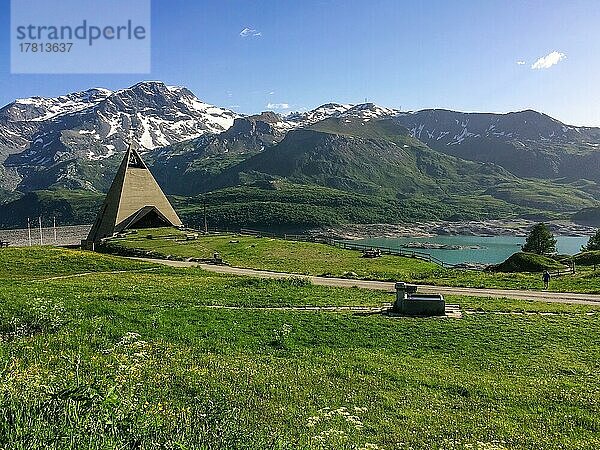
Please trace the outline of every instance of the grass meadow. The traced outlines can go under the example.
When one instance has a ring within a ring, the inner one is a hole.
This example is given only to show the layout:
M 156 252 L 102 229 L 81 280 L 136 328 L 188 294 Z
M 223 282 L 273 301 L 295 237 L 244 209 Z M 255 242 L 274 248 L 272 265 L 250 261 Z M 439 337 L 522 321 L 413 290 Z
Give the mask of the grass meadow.
M 379 314 L 263 309 L 268 306 L 335 305 L 381 305 L 393 300 L 391 293 L 314 286 L 300 279 L 266 280 L 211 274 L 198 269 L 172 269 L 105 255 L 48 248 L 0 249 L 0 448 L 7 449 L 424 449 L 587 449 L 600 447 L 600 307 L 455 297 L 447 300 L 462 305 L 463 319 L 394 318 Z
M 442 268 L 435 264 L 416 259 L 388 256 L 373 259 L 363 258 L 361 252 L 342 249 L 319 243 L 289 241 L 267 237 L 257 237 L 229 234 L 201 235 L 198 240 L 186 241 L 182 232 L 169 228 L 154 230 L 144 230 L 110 242 L 113 251 L 128 252 L 132 251 L 153 252 L 157 256 L 211 258 L 214 252 L 219 252 L 224 260 L 233 266 L 319 276 L 346 276 L 352 272 L 357 278 L 366 279 L 412 282 L 426 284 L 480 288 L 529 289 L 542 290 L 543 284 L 540 273 L 496 273 Z M 600 271 L 592 267 L 578 266 L 577 274 L 553 279 L 549 290 L 560 292 L 578 292 L 600 294 Z

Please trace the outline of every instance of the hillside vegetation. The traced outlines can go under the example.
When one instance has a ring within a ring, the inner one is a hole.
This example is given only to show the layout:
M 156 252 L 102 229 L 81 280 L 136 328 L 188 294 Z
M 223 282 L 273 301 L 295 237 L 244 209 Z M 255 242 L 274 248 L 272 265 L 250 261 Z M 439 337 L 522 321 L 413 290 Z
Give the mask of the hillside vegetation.
M 30 192 L 17 200 L 0 205 L 0 228 L 25 228 L 27 224 L 27 218 L 31 220 L 32 225 L 36 225 L 39 215 L 43 218 L 45 226 L 51 225 L 53 216 L 60 225 L 88 224 L 94 221 L 104 199 L 104 195 L 84 190 L 72 190 L 63 189 L 59 190 L 47 190 Z
M 583 224 L 598 227 L 600 227 L 600 207 L 591 207 L 589 208 L 585 208 L 579 211 L 572 216 L 572 221 Z
M 175 198 L 174 204 L 186 223 L 195 226 L 203 223 L 205 201 L 207 206 L 207 215 L 209 226 L 223 228 L 249 227 L 274 231 L 301 230 L 307 228 L 352 223 L 396 223 L 404 221 L 429 219 L 440 220 L 454 219 L 458 217 L 483 219 L 504 218 L 519 211 L 525 213 L 532 210 L 513 206 L 490 196 L 444 196 L 438 199 L 423 195 L 415 195 L 396 198 L 348 192 L 343 190 L 312 185 L 294 184 L 283 181 L 271 181 L 246 186 L 226 188 L 191 198 Z
M 152 156 L 157 177 L 164 185 L 166 192 L 185 193 L 201 190 L 209 192 L 196 196 L 180 197 L 174 201 L 185 223 L 196 225 L 206 203 L 209 222 L 216 227 L 254 227 L 293 230 L 348 223 L 395 223 L 411 220 L 478 220 L 528 216 L 546 219 L 567 217 L 567 213 L 597 204 L 594 188 L 587 185 L 518 178 L 496 164 L 468 161 L 435 151 L 410 135 L 407 129 L 390 120 L 366 121 L 330 118 L 305 129 L 291 131 L 280 141 L 258 152 L 254 143 L 251 151 L 224 153 L 201 147 L 201 157 L 190 162 L 195 146 L 187 152 L 184 144 L 177 154 L 161 163 L 160 152 Z M 58 190 L 31 193 L 19 200 L 7 203 L 0 213 L 0 226 L 10 226 L 30 215 L 59 215 L 65 224 L 93 220 L 98 202 L 97 194 L 72 193 Z M 178 175 L 174 167 L 186 167 L 186 172 Z
M 588 251 L 582 252 L 576 255 L 574 255 L 573 259 L 577 265 L 592 266 L 600 266 L 600 253 L 599 249 L 594 251 Z
M 469 220 L 502 219 L 518 215 L 534 216 L 542 221 L 562 217 L 558 214 L 513 205 L 488 195 L 451 195 L 434 198 L 421 194 L 391 197 L 361 194 L 315 185 L 294 184 L 281 180 L 252 183 L 248 185 L 221 189 L 193 197 L 170 197 L 176 210 L 184 222 L 190 226 L 203 228 L 204 204 L 207 204 L 207 218 L 210 227 L 237 229 L 241 227 L 267 229 L 278 231 L 300 231 L 310 228 L 351 223 L 396 223 L 413 220 Z M 102 196 L 84 191 L 44 191 L 31 193 L 16 202 L 9 202 L 0 208 L 1 227 L 8 228 L 21 228 L 26 226 L 27 217 L 36 219 L 40 214 L 48 220 L 55 216 L 62 225 L 92 223 L 102 202 Z

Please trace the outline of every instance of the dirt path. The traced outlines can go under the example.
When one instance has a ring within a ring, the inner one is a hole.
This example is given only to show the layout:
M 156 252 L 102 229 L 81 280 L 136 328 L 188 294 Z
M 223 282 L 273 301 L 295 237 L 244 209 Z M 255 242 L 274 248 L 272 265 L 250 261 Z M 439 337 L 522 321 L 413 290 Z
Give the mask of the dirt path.
M 215 265 L 192 262 L 139 258 L 132 258 L 174 267 L 198 267 L 211 272 L 226 274 L 266 278 L 280 278 L 301 277 L 309 280 L 315 285 L 339 287 L 354 287 L 391 292 L 395 290 L 393 282 L 376 281 L 310 276 L 303 275 Z M 477 297 L 505 298 L 563 303 L 593 305 L 600 305 L 600 295 L 591 294 L 571 293 L 501 289 L 488 289 L 425 285 L 419 285 L 419 293 L 437 293 L 445 295 L 455 295 Z

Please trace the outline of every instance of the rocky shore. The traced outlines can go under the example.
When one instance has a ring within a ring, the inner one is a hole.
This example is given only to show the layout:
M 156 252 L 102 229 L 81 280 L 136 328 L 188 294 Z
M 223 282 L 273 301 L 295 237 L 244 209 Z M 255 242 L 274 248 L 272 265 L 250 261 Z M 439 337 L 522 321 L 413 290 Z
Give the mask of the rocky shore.
M 397 224 L 368 224 L 344 225 L 333 228 L 314 230 L 309 231 L 308 234 L 315 237 L 343 239 L 382 238 L 413 237 L 431 237 L 443 235 L 448 236 L 458 235 L 479 236 L 526 236 L 530 227 L 537 222 L 522 219 L 514 219 L 510 220 L 498 220 L 455 222 L 420 222 Z M 595 228 L 566 221 L 547 222 L 550 229 L 555 235 L 564 236 L 590 236 L 595 232 Z
M 477 245 L 467 245 L 469 246 L 460 245 L 444 244 L 428 242 L 409 242 L 401 246 L 405 248 L 424 249 L 430 249 L 453 250 L 474 250 L 483 249 L 484 247 Z

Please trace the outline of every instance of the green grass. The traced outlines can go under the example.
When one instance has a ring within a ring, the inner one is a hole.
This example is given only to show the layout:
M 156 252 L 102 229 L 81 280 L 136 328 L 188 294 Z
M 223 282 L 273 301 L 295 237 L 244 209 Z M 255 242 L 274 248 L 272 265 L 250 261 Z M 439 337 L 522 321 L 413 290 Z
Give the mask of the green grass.
M 40 270 L 26 271 L 20 267 L 41 267 L 40 260 L 56 255 L 44 249 L 0 252 L 4 276 L 0 280 L 0 435 L 1 449 L 159 448 L 356 449 L 372 444 L 384 449 L 522 449 L 585 449 L 600 446 L 600 392 L 596 376 L 600 366 L 600 350 L 597 346 L 600 308 L 485 299 L 449 299 L 484 313 L 465 315 L 463 319 L 416 319 L 342 313 L 213 309 L 206 305 L 253 306 L 349 304 L 378 305 L 393 300 L 390 294 L 353 289 L 317 287 L 300 281 L 261 280 L 215 275 L 196 269 L 161 268 L 142 272 L 128 260 L 60 250 L 60 263 L 44 265 L 47 278 L 78 270 L 90 271 L 89 262 L 97 258 L 100 269 L 128 270 L 133 272 L 39 281 Z M 500 315 L 489 312 L 496 311 L 552 311 L 559 315 Z
M 493 270 L 497 272 L 535 272 L 539 273 L 545 270 L 567 270 L 566 266 L 547 256 L 526 252 L 517 252 L 512 255 L 503 262 L 497 265 L 495 265 Z
M 487 190 L 486 193 L 490 194 L 497 198 L 513 204 L 531 208 L 536 208 L 545 211 L 556 211 L 569 212 L 596 205 L 598 201 L 592 194 L 586 193 L 577 187 L 559 182 L 562 180 L 541 180 L 543 179 L 529 180 L 523 179 L 516 182 L 513 180 L 499 184 Z
M 60 249 L 51 247 L 26 247 L 24 248 L 10 248 L 0 249 L 0 280 L 31 279 L 46 278 L 52 276 L 62 276 L 79 273 L 127 270 L 146 270 L 156 266 L 144 262 L 127 260 L 109 255 L 100 255 L 82 251 L 72 251 L 67 253 Z
M 588 251 L 582 252 L 574 256 L 574 260 L 576 264 L 586 266 L 600 266 L 600 251 L 595 250 L 593 251 Z
M 349 272 L 354 272 L 358 278 L 368 279 L 417 282 L 415 283 L 481 288 L 524 289 L 543 289 L 541 273 L 495 273 L 449 269 L 443 269 L 437 265 L 419 260 L 392 256 L 370 259 L 362 258 L 360 252 L 341 249 L 323 244 L 287 241 L 265 237 L 260 238 L 230 234 L 203 236 L 194 241 L 184 241 L 180 239 L 183 234 L 173 229 L 143 231 L 112 241 L 112 248 L 140 249 L 162 255 L 185 257 L 210 258 L 214 252 L 219 252 L 225 261 L 234 266 L 311 275 L 342 276 Z M 560 292 L 600 293 L 600 270 L 595 270 L 591 267 L 580 267 L 576 275 L 567 275 L 551 280 L 550 290 Z M 149 233 L 155 239 L 145 239 Z

